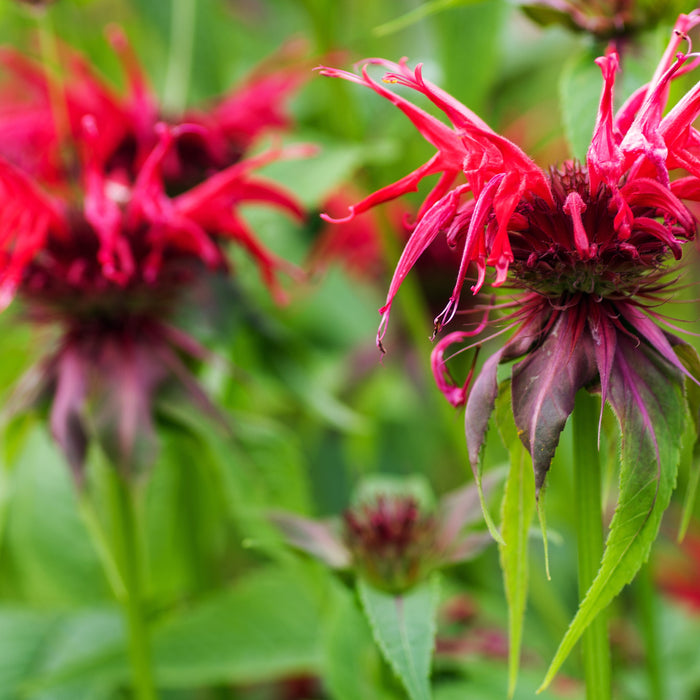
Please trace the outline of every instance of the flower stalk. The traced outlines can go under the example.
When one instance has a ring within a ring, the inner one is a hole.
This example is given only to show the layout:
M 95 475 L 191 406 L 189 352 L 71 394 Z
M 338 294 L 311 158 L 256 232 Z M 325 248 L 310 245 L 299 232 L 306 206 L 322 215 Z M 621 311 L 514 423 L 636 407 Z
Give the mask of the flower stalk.
M 139 531 L 138 523 L 135 484 L 126 480 L 115 469 L 106 469 L 106 477 L 109 481 L 109 502 L 113 528 L 114 556 L 120 567 L 124 595 L 119 599 L 128 627 L 128 648 L 131 667 L 134 695 L 137 700 L 156 700 L 157 696 L 154 683 L 148 626 L 143 607 L 143 575 L 141 561 L 141 548 L 138 535 Z
M 599 409 L 598 401 L 584 389 L 577 393 L 573 415 L 573 455 L 574 485 L 576 496 L 576 527 L 578 558 L 578 577 L 579 596 L 582 601 L 598 572 L 603 552 L 603 532 L 601 498 L 601 472 L 597 441 Z M 587 700 L 609 700 L 611 696 L 611 663 L 607 616 L 604 610 L 591 623 L 582 636 L 583 661 Z

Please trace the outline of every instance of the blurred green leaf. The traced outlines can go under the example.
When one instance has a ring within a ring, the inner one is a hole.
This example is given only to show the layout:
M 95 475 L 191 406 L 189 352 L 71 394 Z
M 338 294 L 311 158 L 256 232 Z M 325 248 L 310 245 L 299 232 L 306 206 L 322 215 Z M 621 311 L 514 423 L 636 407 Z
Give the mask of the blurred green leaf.
M 153 634 L 154 659 L 159 683 L 169 687 L 188 687 L 221 682 L 245 683 L 276 678 L 289 674 L 315 671 L 321 667 L 322 654 L 320 630 L 322 622 L 319 604 L 323 594 L 319 581 L 301 569 L 271 567 L 243 577 L 230 588 L 220 591 L 161 625 Z
M 560 107 L 565 131 L 572 157 L 584 163 L 591 140 L 602 88 L 602 81 L 600 69 L 594 62 L 598 55 L 596 48 L 586 48 L 572 54 L 564 66 L 560 80 Z
M 453 8 L 466 5 L 477 4 L 484 0 L 433 0 L 425 3 L 396 18 L 374 28 L 374 35 L 382 37 L 404 29 L 423 20 L 430 15 L 444 11 Z
M 104 600 L 108 593 L 107 585 L 98 559 L 79 514 L 74 482 L 65 463 L 42 427 L 35 425 L 18 460 L 14 477 L 12 500 L 8 507 L 7 526 L 7 552 L 20 579 L 24 593 L 29 599 L 49 605 L 86 603 Z
M 336 585 L 325 628 L 323 646 L 324 652 L 323 671 L 322 678 L 336 700 L 391 700 L 395 698 L 395 694 L 385 687 L 382 677 L 382 662 L 367 622 L 358 607 L 355 598 L 346 590 Z
M 511 465 L 507 479 L 501 513 L 502 517 L 501 533 L 504 541 L 499 548 L 509 614 L 509 650 L 508 697 L 513 698 L 517 682 L 529 581 L 528 550 L 530 527 L 536 506 L 534 473 L 532 467 L 532 460 L 519 437 L 512 412 L 511 401 L 510 381 L 504 381 L 499 388 L 499 394 L 496 404 L 496 419 L 501 437 L 509 452 Z
M 2 608 L 0 612 L 0 638 L 3 642 L 0 657 L 0 697 L 9 699 L 19 696 L 18 688 L 29 674 L 42 650 L 45 639 L 52 629 L 56 619 L 55 615 L 23 609 Z
M 438 578 L 434 575 L 427 582 L 400 595 L 394 595 L 375 589 L 360 578 L 357 583 L 358 591 L 363 608 L 369 621 L 376 641 L 385 657 L 406 689 L 411 700 L 428 700 L 432 697 L 430 685 L 430 668 L 436 630 L 436 617 L 439 594 Z

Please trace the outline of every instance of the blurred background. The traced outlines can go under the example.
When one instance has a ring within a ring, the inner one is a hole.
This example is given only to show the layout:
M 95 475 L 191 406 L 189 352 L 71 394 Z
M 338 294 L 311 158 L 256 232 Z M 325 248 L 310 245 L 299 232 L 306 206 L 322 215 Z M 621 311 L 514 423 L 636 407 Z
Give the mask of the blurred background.
M 322 519 L 340 515 L 363 483 L 403 484 L 430 501 L 471 481 L 461 414 L 443 399 L 429 372 L 431 321 L 448 298 L 457 268 L 449 250 L 432 249 L 397 297 L 382 359 L 374 341 L 386 289 L 406 236 L 401 221 L 415 212 L 431 183 L 409 198 L 332 227 L 319 214 L 343 216 L 347 206 L 414 169 L 434 153 L 401 113 L 369 90 L 312 72 L 318 64 L 345 68 L 373 56 L 424 64 L 424 75 L 448 91 L 545 167 L 585 156 L 600 94 L 600 70 L 592 63 L 615 33 L 615 22 L 598 24 L 597 34 L 582 30 L 568 15 L 503 0 L 382 0 L 208 0 L 204 2 L 131 0 L 57 0 L 43 12 L 7 0 L 0 5 L 1 44 L 36 55 L 38 24 L 48 20 L 56 37 L 86 55 L 98 74 L 122 91 L 125 77 L 103 31 L 114 22 L 123 28 L 163 109 L 202 109 L 236 88 L 262 62 L 292 64 L 303 78 L 289 99 L 290 124 L 281 133 L 285 143 L 318 143 L 317 155 L 268 165 L 263 175 L 291 190 L 309 213 L 302 224 L 268 208 L 245 204 L 244 218 L 271 250 L 310 272 L 305 282 L 284 281 L 287 303 L 277 304 L 244 251 L 231 248 L 232 276 L 213 279 L 208 292 L 183 304 L 176 324 L 212 352 L 211 358 L 189 362 L 191 371 L 232 424 L 232 436 L 221 434 L 178 395 L 161 397 L 156 407 L 158 455 L 153 467 L 138 477 L 145 597 L 158 687 L 166 700 L 352 700 L 403 698 L 405 693 L 380 654 L 357 603 L 350 579 L 287 547 L 266 516 L 273 509 Z M 68 468 L 46 425 L 45 405 L 4 417 L 0 477 L 0 699 L 103 700 L 130 697 L 125 631 Z M 645 647 L 633 613 L 644 598 L 653 595 L 664 688 L 673 700 L 700 699 L 700 526 L 694 517 L 683 545 L 675 544 L 680 512 L 691 478 L 683 471 L 647 573 L 613 603 L 611 616 L 617 697 L 628 700 L 649 698 Z M 435 700 L 507 697 L 507 615 L 497 549 L 490 546 L 476 558 L 443 571 L 432 684 Z M 569 434 L 565 431 L 550 473 L 545 506 L 550 537 L 551 581 L 546 579 L 539 530 L 532 535 L 530 566 L 531 585 L 517 698 L 531 699 L 577 605 Z M 635 12 L 616 41 L 623 51 L 620 98 L 650 79 L 678 12 L 695 3 L 600 2 L 581 4 L 596 17 Z M 0 314 L 0 388 L 5 402 L 52 341 L 51 330 L 26 324 L 20 300 Z M 688 284 L 670 315 L 684 317 L 688 330 L 698 332 L 697 255 L 690 253 L 683 274 Z M 578 656 L 574 653 L 543 699 L 584 697 Z M 485 472 L 504 466 L 508 456 L 493 430 L 486 445 Z M 605 439 L 610 504 L 614 504 L 617 439 Z M 465 376 L 472 357 L 464 357 L 454 374 Z M 497 515 L 499 494 L 495 493 L 490 510 Z

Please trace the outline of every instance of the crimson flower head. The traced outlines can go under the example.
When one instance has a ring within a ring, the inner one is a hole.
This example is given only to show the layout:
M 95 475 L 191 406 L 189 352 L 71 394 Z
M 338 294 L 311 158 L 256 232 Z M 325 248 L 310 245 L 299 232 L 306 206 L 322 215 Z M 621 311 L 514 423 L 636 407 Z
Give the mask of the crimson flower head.
M 43 360 L 41 388 L 51 396 L 51 430 L 78 477 L 81 472 L 91 428 L 115 462 L 127 470 L 148 460 L 153 448 L 152 406 L 157 390 L 176 377 L 204 407 L 208 402 L 182 361 L 182 355 L 203 356 L 197 342 L 170 324 L 171 317 L 208 275 L 228 273 L 227 245 L 240 245 L 251 255 L 273 295 L 284 296 L 277 277 L 280 270 L 296 274 L 296 269 L 264 248 L 237 211 L 243 202 L 276 207 L 300 220 L 304 213 L 291 195 L 255 174 L 257 169 L 279 158 L 309 154 L 308 147 L 272 147 L 251 157 L 244 152 L 267 119 L 260 111 L 242 109 L 255 101 L 253 84 L 248 85 L 238 114 L 233 96 L 221 104 L 222 118 L 213 126 L 203 118 L 176 122 L 164 120 L 121 33 L 112 36 L 130 79 L 128 92 L 122 96 L 96 77 L 85 58 L 70 51 L 66 79 L 55 83 L 39 68 L 13 51 L 2 55 L 11 77 L 3 88 L 9 99 L 0 110 L 0 273 L 0 308 L 18 297 L 31 321 L 60 327 L 58 347 Z M 190 149 L 194 138 L 211 157 L 194 176 L 180 177 L 179 160 L 184 143 Z M 269 115 L 276 114 L 268 81 L 260 99 L 268 102 Z M 214 145 L 236 142 L 234 151 Z
M 489 306 L 476 330 L 458 330 L 440 339 L 432 359 L 439 386 L 453 404 L 466 403 L 466 427 L 470 458 L 475 469 L 498 391 L 497 365 L 513 361 L 511 384 L 512 409 L 519 435 L 532 456 L 538 490 L 543 485 L 554 451 L 579 389 L 597 390 L 623 423 L 640 423 L 640 448 L 659 454 L 652 414 L 667 415 L 654 383 L 659 378 L 679 387 L 685 370 L 674 349 L 681 341 L 658 327 L 662 319 L 654 307 L 664 300 L 670 264 L 681 257 L 684 243 L 695 236 L 696 222 L 682 200 L 700 199 L 700 133 L 692 126 L 700 111 L 700 85 L 696 85 L 665 114 L 671 81 L 695 67 L 699 59 L 682 49 L 690 44 L 686 33 L 700 22 L 699 14 L 680 15 L 668 46 L 652 78 L 615 112 L 614 86 L 620 60 L 613 50 L 597 60 L 604 79 L 597 118 L 585 163 L 570 162 L 544 170 L 460 102 L 424 78 L 420 65 L 412 71 L 404 59 L 397 64 L 371 58 L 358 74 L 324 67 L 320 73 L 366 86 L 397 106 L 436 150 L 435 155 L 411 173 L 351 206 L 347 218 L 415 190 L 425 177 L 439 173 L 439 179 L 425 199 L 391 281 L 377 338 L 380 349 L 395 295 L 420 256 L 441 235 L 460 257 L 451 298 L 435 319 L 436 334 L 456 317 L 467 276 L 472 277 L 471 291 L 478 294 L 489 276 L 493 286 L 513 289 L 511 300 Z M 444 367 L 444 351 L 451 344 L 486 330 L 496 311 L 504 311 L 509 339 L 487 359 L 471 386 L 457 387 Z M 446 115 L 449 126 L 389 88 L 396 84 L 424 95 Z M 388 70 L 381 83 L 369 75 L 371 64 Z

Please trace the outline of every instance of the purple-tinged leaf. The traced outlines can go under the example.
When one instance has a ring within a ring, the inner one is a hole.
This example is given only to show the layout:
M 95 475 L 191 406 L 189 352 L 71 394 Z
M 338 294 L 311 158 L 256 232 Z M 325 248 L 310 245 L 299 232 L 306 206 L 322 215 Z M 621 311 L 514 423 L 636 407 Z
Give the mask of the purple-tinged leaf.
M 474 384 L 467 400 L 465 412 L 465 431 L 469 457 L 477 488 L 483 516 L 490 533 L 497 542 L 502 543 L 502 538 L 487 508 L 483 491 L 480 452 L 485 438 L 490 417 L 494 409 L 496 397 L 498 393 L 497 368 L 506 347 L 491 355 L 484 364 Z
M 78 483 L 82 484 L 87 442 L 87 437 L 82 412 L 87 390 L 87 383 L 84 363 L 79 351 L 68 345 L 60 351 L 55 363 L 56 387 L 50 414 L 50 425 L 52 434 L 65 456 Z
M 481 515 L 480 500 L 478 489 L 473 483 L 462 488 L 444 495 L 440 500 L 437 512 L 438 522 L 438 528 L 436 539 L 440 550 L 450 553 L 450 559 L 454 560 L 451 555 L 454 551 L 454 542 L 465 527 L 476 522 Z M 482 491 L 485 498 L 503 478 L 503 474 L 500 470 L 491 472 L 482 480 Z
M 597 371 L 594 360 L 593 342 L 590 333 L 585 329 L 578 333 L 576 312 L 561 312 L 546 336 L 543 343 L 523 360 L 514 366 L 512 374 L 512 392 L 513 412 L 520 437 L 532 457 L 535 474 L 537 494 L 542 487 L 559 439 L 560 434 L 573 408 L 576 392 L 597 378 Z
M 332 523 L 325 521 L 318 521 L 284 512 L 274 512 L 269 515 L 270 521 L 281 531 L 286 542 L 292 546 L 305 552 L 316 558 L 334 569 L 345 569 L 351 565 L 350 553 L 343 543 Z
M 609 399 L 621 427 L 622 440 L 619 499 L 609 532 L 600 568 L 562 641 L 543 682 L 542 689 L 549 684 L 579 638 L 592 621 L 618 594 L 623 587 L 631 581 L 649 554 L 651 546 L 657 535 L 662 516 L 669 503 L 675 483 L 687 408 L 683 395 L 681 374 L 644 343 L 640 344 L 628 336 L 619 333 L 615 358 L 610 380 Z

